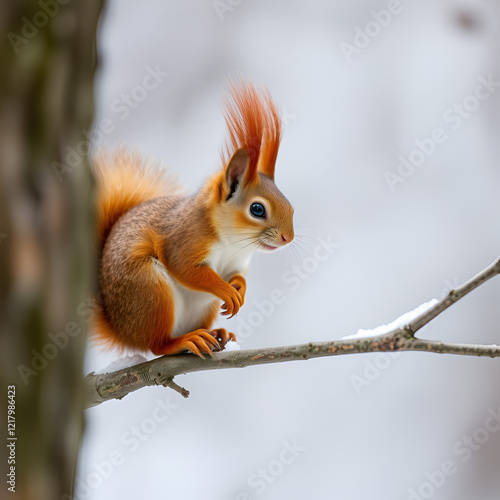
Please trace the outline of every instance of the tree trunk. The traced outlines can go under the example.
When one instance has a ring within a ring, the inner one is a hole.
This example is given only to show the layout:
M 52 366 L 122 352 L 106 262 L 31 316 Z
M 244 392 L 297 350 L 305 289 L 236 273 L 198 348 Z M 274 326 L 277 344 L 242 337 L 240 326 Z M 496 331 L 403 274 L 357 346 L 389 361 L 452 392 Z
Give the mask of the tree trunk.
M 83 428 L 83 404 L 82 367 L 87 321 L 90 317 L 89 299 L 94 289 L 94 263 L 93 182 L 87 155 L 88 145 L 84 131 L 90 129 L 93 110 L 93 76 L 96 62 L 95 37 L 102 0 L 75 1 L 49 0 L 8 0 L 0 3 L 1 72 L 0 81 L 0 333 L 1 413 L 1 446 L 7 453 L 2 459 L 2 494 L 14 485 L 17 499 L 54 500 L 71 496 L 77 454 Z

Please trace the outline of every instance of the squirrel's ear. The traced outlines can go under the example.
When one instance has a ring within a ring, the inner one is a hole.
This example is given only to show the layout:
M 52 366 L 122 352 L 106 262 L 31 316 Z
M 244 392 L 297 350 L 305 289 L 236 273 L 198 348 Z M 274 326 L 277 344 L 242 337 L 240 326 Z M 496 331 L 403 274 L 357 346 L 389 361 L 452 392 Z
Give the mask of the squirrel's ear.
M 250 168 L 250 158 L 248 152 L 242 148 L 238 148 L 231 158 L 225 170 L 225 176 L 226 182 L 230 190 L 229 198 L 233 194 L 239 184 L 246 185 L 254 181 L 257 175 L 257 168 Z

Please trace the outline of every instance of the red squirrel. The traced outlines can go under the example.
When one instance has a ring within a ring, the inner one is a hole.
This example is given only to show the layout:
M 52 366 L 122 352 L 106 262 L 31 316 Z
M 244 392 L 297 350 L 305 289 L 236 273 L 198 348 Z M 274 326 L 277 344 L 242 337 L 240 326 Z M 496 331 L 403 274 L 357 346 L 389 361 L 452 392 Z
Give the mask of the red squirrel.
M 223 348 L 229 340 L 236 340 L 235 335 L 222 328 L 212 330 L 211 326 L 220 308 L 222 315 L 233 317 L 244 303 L 246 288 L 245 276 L 252 254 L 257 250 L 267 252 L 282 248 L 294 239 L 293 208 L 274 183 L 274 171 L 282 130 L 278 108 L 267 91 L 259 91 L 249 82 L 230 83 L 224 115 L 230 135 L 222 158 L 224 167 L 209 178 L 197 193 L 190 195 L 184 194 L 173 179 L 157 166 L 143 161 L 139 155 L 121 151 L 111 155 L 101 154 L 95 160 L 97 187 L 97 219 L 101 250 L 100 265 L 100 282 L 101 300 L 97 310 L 96 332 L 98 339 L 111 346 L 151 352 L 156 355 L 172 355 L 188 350 L 201 357 Z

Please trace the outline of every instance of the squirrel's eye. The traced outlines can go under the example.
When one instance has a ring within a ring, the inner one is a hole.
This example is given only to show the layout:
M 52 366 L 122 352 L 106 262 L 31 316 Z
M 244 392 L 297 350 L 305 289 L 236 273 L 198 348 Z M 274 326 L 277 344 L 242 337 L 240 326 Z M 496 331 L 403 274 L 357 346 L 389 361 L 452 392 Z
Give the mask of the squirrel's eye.
M 264 206 L 260 203 L 253 203 L 250 207 L 250 211 L 253 216 L 259 218 L 264 218 L 265 216 L 265 210 Z

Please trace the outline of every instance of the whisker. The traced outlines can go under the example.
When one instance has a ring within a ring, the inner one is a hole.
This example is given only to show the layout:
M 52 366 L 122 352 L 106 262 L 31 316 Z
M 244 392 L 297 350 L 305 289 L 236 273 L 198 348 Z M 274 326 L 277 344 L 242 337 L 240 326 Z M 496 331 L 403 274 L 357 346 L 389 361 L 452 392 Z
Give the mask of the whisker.
M 249 230 L 249 228 L 245 226 L 220 226 L 217 228 L 224 229 L 228 229 L 232 230 L 237 229 L 245 230 Z
M 262 248 L 265 248 L 263 243 L 259 240 L 257 243 L 257 245 L 255 249 L 254 250 L 254 254 L 258 249 Z
M 234 234 L 243 235 L 247 235 L 251 234 L 255 235 L 256 232 L 254 231 L 248 231 L 244 232 L 242 231 L 238 231 L 236 234 L 235 231 L 221 231 L 217 234 L 224 235 L 236 235 Z
M 293 254 L 297 261 L 298 262 L 300 263 L 300 257 L 298 253 L 298 251 L 296 247 L 293 243 L 290 246 L 293 252 Z
M 307 239 L 316 242 L 317 240 L 317 238 L 312 237 L 301 234 L 296 234 L 295 237 L 301 239 Z
M 305 257 L 306 251 L 305 253 L 304 249 L 299 246 L 295 240 L 294 241 L 292 244 L 294 248 L 299 261 L 302 261 Z
M 257 242 L 258 243 L 260 244 L 258 240 L 258 236 L 257 238 L 256 236 L 255 241 L 252 241 L 235 252 L 227 259 L 229 259 L 233 257 L 239 252 L 251 245 Z
M 239 233 L 235 235 L 235 233 L 227 232 L 229 233 L 219 233 L 219 236 L 224 237 L 222 238 L 227 239 L 227 237 L 231 237 L 238 236 L 245 238 L 245 237 L 248 238 L 257 236 L 259 236 L 254 233 L 256 232 L 250 233 Z
M 304 249 L 309 251 L 313 246 L 312 241 L 311 242 L 307 241 L 304 241 L 300 238 L 296 238 L 294 241 L 294 243 Z
M 299 248 L 308 255 L 311 255 L 311 253 L 307 247 L 304 248 L 303 243 L 298 240 L 295 241 L 295 242 L 298 247 Z
M 241 238 L 241 239 L 230 242 L 223 246 L 216 248 L 216 250 L 214 251 L 222 250 L 232 245 L 256 238 L 255 236 L 251 236 L 249 237 Z

